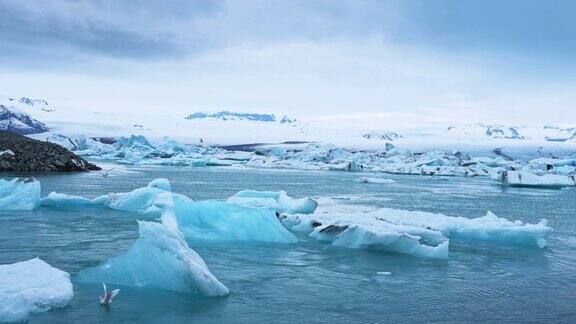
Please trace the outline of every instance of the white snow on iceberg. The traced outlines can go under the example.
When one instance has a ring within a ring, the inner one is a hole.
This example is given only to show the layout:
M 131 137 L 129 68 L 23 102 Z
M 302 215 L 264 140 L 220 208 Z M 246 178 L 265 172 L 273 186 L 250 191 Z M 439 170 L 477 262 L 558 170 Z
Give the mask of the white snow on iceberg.
M 32 178 L 23 179 L 15 178 L 11 180 L 0 179 L 0 210 L 32 210 L 40 205 L 41 189 L 40 182 Z
M 0 265 L 0 322 L 19 322 L 27 320 L 31 312 L 34 313 L 47 311 L 52 308 L 57 308 L 66 306 L 73 297 L 73 287 L 68 273 L 52 267 L 48 264 L 40 259 L 38 258 L 12 264 Z
M 145 222 L 141 220 L 138 224 L 139 228 L 139 238 L 125 254 L 111 259 L 94 268 L 90 268 L 79 272 L 78 282 L 99 283 L 103 282 L 121 285 L 170 290 L 174 291 L 198 293 L 207 296 L 223 296 L 228 294 L 229 290 L 211 273 L 203 259 L 193 250 L 189 247 L 181 233 L 163 223 Z
M 516 171 L 504 171 L 495 177 L 504 185 L 515 187 L 530 187 L 553 188 L 558 188 L 576 185 L 576 179 L 573 174 L 571 176 L 552 174 L 547 174 L 539 175 L 528 172 Z
M 293 199 L 287 195 L 285 191 L 274 192 L 272 191 L 265 191 L 243 190 L 228 199 L 229 203 L 259 208 L 265 208 L 273 210 L 280 213 L 297 214 L 313 214 L 318 205 L 316 201 L 310 198 Z
M 390 184 L 395 183 L 395 181 L 391 179 L 378 178 L 366 177 L 360 177 L 362 178 L 358 178 L 356 181 L 364 183 L 381 184 Z

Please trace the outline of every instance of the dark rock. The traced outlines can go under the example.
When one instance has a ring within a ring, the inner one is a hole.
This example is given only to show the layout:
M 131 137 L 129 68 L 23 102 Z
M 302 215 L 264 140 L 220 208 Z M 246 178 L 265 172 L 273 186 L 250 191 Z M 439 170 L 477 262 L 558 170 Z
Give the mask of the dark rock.
M 92 164 L 61 146 L 56 144 L 32 139 L 16 134 L 0 130 L 0 152 L 9 150 L 9 153 L 0 154 L 0 171 L 80 171 L 101 170 L 98 166 Z
M 347 226 L 340 226 L 334 225 L 330 225 L 320 230 L 320 233 L 326 234 L 337 235 L 341 233 L 349 227 Z

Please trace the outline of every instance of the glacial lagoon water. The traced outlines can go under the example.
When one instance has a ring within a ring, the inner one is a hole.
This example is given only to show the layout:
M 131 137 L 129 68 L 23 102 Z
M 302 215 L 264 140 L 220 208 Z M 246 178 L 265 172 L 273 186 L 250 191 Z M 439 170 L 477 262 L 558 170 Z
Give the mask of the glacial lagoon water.
M 312 197 L 320 200 L 320 208 L 343 211 L 360 211 L 384 207 L 441 213 L 452 216 L 479 217 L 489 210 L 501 217 L 535 223 L 546 217 L 553 231 L 544 250 L 485 242 L 450 240 L 450 260 L 429 260 L 379 251 L 338 248 L 297 233 L 299 244 L 244 243 L 195 243 L 191 245 L 206 261 L 214 275 L 231 290 L 230 296 L 220 298 L 211 298 L 159 290 L 121 287 L 121 292 L 110 308 L 101 308 L 96 300 L 101 291 L 101 285 L 74 283 L 75 297 L 67 308 L 32 315 L 29 323 L 107 323 L 120 322 L 155 323 L 205 323 L 332 322 L 363 323 L 399 322 L 509 322 L 575 322 L 576 316 L 576 189 L 561 190 L 501 188 L 484 179 L 444 177 L 380 175 L 376 176 L 395 180 L 393 184 L 372 184 L 355 181 L 362 176 L 373 176 L 359 173 L 211 168 L 189 168 L 128 166 L 117 167 L 108 179 L 97 173 L 35 175 L 41 182 L 44 196 L 51 191 L 93 197 L 112 192 L 122 192 L 145 186 L 152 179 L 162 177 L 170 179 L 174 192 L 185 194 L 195 200 L 216 199 L 224 200 L 241 189 L 285 190 L 293 197 Z M 95 208 L 67 210 L 40 208 L 34 211 L 0 212 L 0 264 L 17 262 L 39 257 L 55 267 L 69 272 L 74 279 L 79 271 L 125 252 L 138 237 L 136 221 L 150 217 L 124 212 Z

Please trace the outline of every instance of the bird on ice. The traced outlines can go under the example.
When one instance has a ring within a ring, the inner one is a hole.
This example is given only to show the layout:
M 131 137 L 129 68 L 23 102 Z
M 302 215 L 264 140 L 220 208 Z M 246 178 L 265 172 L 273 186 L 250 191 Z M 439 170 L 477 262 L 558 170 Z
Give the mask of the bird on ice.
M 110 292 L 107 291 L 107 288 L 105 284 L 103 282 L 103 286 L 104 294 L 98 298 L 101 305 L 108 305 L 112 303 L 112 299 L 119 293 L 120 289 L 116 289 Z

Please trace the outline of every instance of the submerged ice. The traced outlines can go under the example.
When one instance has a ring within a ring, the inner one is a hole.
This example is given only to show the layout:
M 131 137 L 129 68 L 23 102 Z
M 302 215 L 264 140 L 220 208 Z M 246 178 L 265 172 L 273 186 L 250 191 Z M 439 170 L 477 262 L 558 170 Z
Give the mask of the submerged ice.
M 43 312 L 52 309 L 66 306 L 73 297 L 73 287 L 68 273 L 52 267 L 41 259 L 36 258 L 27 261 L 4 265 L 0 265 L 0 322 L 18 322 L 25 321 L 31 313 Z

